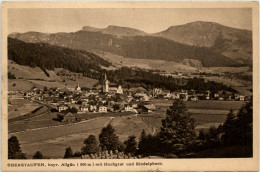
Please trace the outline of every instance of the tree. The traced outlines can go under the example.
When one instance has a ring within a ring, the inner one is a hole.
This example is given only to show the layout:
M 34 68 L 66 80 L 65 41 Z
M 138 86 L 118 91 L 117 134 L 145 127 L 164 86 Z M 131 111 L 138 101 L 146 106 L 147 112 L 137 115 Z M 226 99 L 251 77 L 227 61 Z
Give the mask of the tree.
M 233 111 L 230 111 L 223 126 L 223 133 L 222 140 L 225 146 L 226 145 L 235 145 L 248 146 L 252 147 L 253 137 L 253 109 L 252 100 L 250 100 L 250 101 L 244 104 L 239 110 L 236 116 L 233 113 Z
M 69 107 L 69 112 L 73 113 L 77 113 L 77 109 L 74 107 L 70 108 Z
M 158 134 L 154 135 L 148 134 L 148 136 L 143 128 L 139 141 L 138 148 L 138 154 L 141 154 L 146 156 L 149 155 L 156 155 L 160 154 L 160 148 L 161 148 L 159 135 Z
M 235 113 L 234 115 L 232 108 L 229 113 L 228 112 L 227 117 L 224 124 L 223 125 L 223 130 L 222 141 L 223 141 L 225 145 L 231 145 L 235 144 L 235 140 L 234 137 L 233 139 L 236 128 L 236 120 Z
M 99 145 L 98 141 L 94 135 L 88 135 L 90 136 L 86 139 L 84 141 L 85 147 L 84 145 L 81 149 L 82 154 L 91 154 L 98 153 L 100 148 L 99 149 Z
M 107 127 L 104 127 L 101 132 L 99 136 L 100 148 L 101 146 L 102 150 L 106 150 L 110 151 L 111 150 L 113 151 L 118 149 L 120 144 L 119 145 L 119 140 L 117 135 L 116 137 L 115 131 L 111 124 L 108 124 Z
M 48 91 L 48 89 L 45 85 L 43 91 L 44 89 L 44 92 Z
M 34 154 L 33 159 L 43 159 L 44 158 L 43 154 L 39 151 L 38 151 Z
M 146 143 L 145 143 L 147 136 L 147 135 L 144 129 L 143 129 L 140 137 L 139 140 L 138 148 L 140 148 L 138 150 L 139 154 L 143 154 L 145 151 Z
M 16 79 L 15 75 L 10 72 L 8 72 L 8 79 Z
M 236 131 L 233 138 L 237 138 L 236 139 L 237 144 L 244 146 L 252 146 L 253 140 L 253 109 L 252 98 L 251 100 L 243 105 L 240 109 L 237 115 L 236 126 Z
M 129 136 L 128 139 L 123 143 L 126 145 L 125 152 L 127 154 L 129 153 L 133 155 L 136 153 L 137 149 L 137 143 L 135 139 L 136 139 L 136 136 Z
M 120 109 L 120 106 L 118 104 L 114 104 L 113 107 L 114 111 L 116 111 Z
M 11 136 L 8 140 L 8 159 L 26 159 L 26 157 L 24 153 L 22 153 L 22 150 L 21 150 L 19 142 L 16 136 Z
M 65 151 L 64 159 L 69 159 L 67 158 L 73 157 L 73 152 L 71 148 L 72 147 L 67 147 Z
M 179 99 L 178 99 L 174 101 L 172 106 L 168 109 L 166 114 L 166 118 L 162 120 L 162 125 L 160 133 L 160 138 L 162 146 L 161 148 L 164 154 L 165 153 L 172 153 L 176 155 L 183 153 L 191 146 L 192 146 L 195 140 L 195 128 L 194 119 L 190 117 L 190 113 L 187 110 L 185 105 L 183 101 Z

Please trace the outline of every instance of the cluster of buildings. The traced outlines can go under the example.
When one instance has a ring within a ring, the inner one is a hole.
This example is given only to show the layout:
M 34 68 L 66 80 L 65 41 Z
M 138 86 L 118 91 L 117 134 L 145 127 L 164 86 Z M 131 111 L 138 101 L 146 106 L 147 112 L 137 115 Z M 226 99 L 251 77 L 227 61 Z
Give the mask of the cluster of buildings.
M 225 91 L 217 91 L 213 92 L 209 90 L 208 90 L 204 92 L 200 92 L 193 90 L 182 90 L 174 92 L 170 92 L 170 90 L 162 90 L 161 88 L 157 88 L 153 90 L 153 97 L 157 98 L 172 99 L 181 99 L 185 101 L 189 101 L 206 100 L 220 100 L 220 101 L 225 100 L 229 100 L 246 101 L 244 100 L 251 98 L 242 95 Z
M 136 114 L 141 113 L 149 113 L 157 109 L 151 102 L 150 104 L 150 98 L 167 99 L 181 99 L 185 101 L 210 100 L 235 100 L 244 101 L 246 96 L 244 96 L 223 91 L 214 92 L 207 91 L 203 93 L 197 93 L 197 91 L 191 90 L 182 90 L 174 92 L 157 88 L 149 90 L 139 87 L 137 88 L 123 89 L 121 85 L 111 84 L 105 74 L 105 78 L 102 87 L 99 89 L 95 88 L 86 90 L 82 90 L 80 86 L 60 88 L 43 88 L 45 89 L 34 88 L 30 91 L 22 92 L 24 91 L 19 91 L 9 92 L 9 99 L 27 99 L 37 101 L 47 105 L 52 108 L 52 110 L 58 112 L 57 119 L 64 122 L 74 122 L 77 120 L 75 114 L 103 113 L 114 112 L 131 112 Z

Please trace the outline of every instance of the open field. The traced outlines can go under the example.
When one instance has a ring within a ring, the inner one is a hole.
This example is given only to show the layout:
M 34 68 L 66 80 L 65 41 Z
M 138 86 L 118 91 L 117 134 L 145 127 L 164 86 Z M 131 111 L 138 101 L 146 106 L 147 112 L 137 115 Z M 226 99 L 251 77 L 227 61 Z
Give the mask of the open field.
M 27 80 L 21 79 L 8 79 L 8 91 L 17 91 L 21 90 L 24 91 L 28 91 L 32 89 L 34 87 L 43 88 L 44 86 L 34 83 L 31 82 Z
M 109 117 L 102 117 L 79 123 L 61 126 L 28 131 L 24 132 L 16 133 L 9 134 L 9 136 L 13 135 L 17 136 L 20 142 L 22 150 L 30 157 L 38 150 L 39 150 L 46 156 L 54 158 L 62 158 L 64 154 L 66 146 L 71 146 L 74 151 L 79 151 L 83 144 L 84 139 L 88 137 L 88 135 L 93 134 L 97 137 L 103 127 L 110 123 L 113 125 L 120 140 L 123 141 L 130 135 L 136 135 L 138 138 L 143 128 L 148 132 L 151 132 L 152 130 L 140 117 L 136 116 L 131 116 L 129 117 L 117 117 L 113 118 Z
M 62 68 L 57 68 L 54 70 L 45 70 L 49 73 L 49 78 L 43 71 L 43 70 L 38 67 L 32 68 L 28 66 L 24 66 L 17 64 L 9 59 L 8 64 L 8 71 L 16 77 L 16 79 L 8 79 L 8 90 L 11 91 L 15 91 L 20 90 L 27 91 L 31 89 L 33 87 L 43 88 L 44 86 L 49 87 L 55 87 L 64 88 L 66 84 L 70 87 L 75 87 L 79 84 L 82 88 L 82 86 L 90 88 L 99 81 L 86 77 L 77 78 L 75 81 L 69 79 L 63 80 L 63 78 L 57 75 L 58 72 L 62 70 Z
M 98 54 L 105 59 L 111 62 L 114 66 L 119 67 L 125 66 L 130 67 L 137 67 L 145 69 L 152 69 L 156 70 L 157 69 L 163 71 L 169 72 L 182 71 L 196 71 L 197 69 L 193 67 L 171 61 L 160 60 L 142 59 L 125 58 L 121 56 L 102 52 L 103 53 L 98 52 L 97 54 Z
M 24 115 L 34 110 L 35 109 L 39 108 L 41 105 L 32 101 L 25 100 L 21 99 L 16 99 L 18 100 L 9 100 L 10 103 L 8 107 L 8 119 L 12 119 L 17 117 L 20 116 Z
M 65 123 L 64 123 L 54 120 L 57 116 L 57 112 L 48 112 L 35 117 L 24 120 L 22 120 L 14 122 L 8 124 L 8 131 L 9 133 L 25 131 L 27 130 L 40 128 L 56 126 L 61 125 L 69 125 Z M 122 113 L 118 112 L 119 113 L 110 113 L 102 114 L 98 113 L 82 114 L 77 114 L 77 118 L 81 119 L 82 121 L 87 120 L 93 119 L 99 117 L 99 118 L 104 117 L 119 117 L 132 115 L 134 114 L 130 112 L 126 112 Z
M 202 128 L 208 128 L 211 126 L 217 126 L 225 122 L 226 116 L 231 108 L 236 113 L 245 102 L 241 101 L 217 101 L 213 100 L 207 101 L 209 100 L 202 101 L 185 101 L 186 106 L 188 110 L 188 111 L 192 113 L 192 116 L 195 120 L 196 127 L 197 129 Z M 167 112 L 168 107 L 172 105 L 173 100 L 157 99 L 152 99 L 151 101 L 157 108 L 158 109 L 151 114 L 147 114 L 142 116 L 147 123 L 151 125 L 153 125 L 157 128 L 160 128 L 162 119 L 165 118 L 166 110 Z
M 10 72 L 15 75 L 16 78 L 29 79 L 36 79 L 51 80 L 49 79 L 56 80 L 60 78 L 54 73 L 56 72 L 52 71 L 47 70 L 50 76 L 48 78 L 47 76 L 43 71 L 43 70 L 38 67 L 33 68 L 28 66 L 25 66 L 17 64 L 13 61 L 12 60 L 8 60 L 8 72 Z
M 83 78 L 77 79 L 77 81 L 66 80 L 65 82 L 60 81 L 56 82 L 56 81 L 54 82 L 42 80 L 35 80 L 17 79 L 9 79 L 8 82 L 8 90 L 11 91 L 19 91 L 17 90 L 28 91 L 35 87 L 43 89 L 45 86 L 48 87 L 54 87 L 65 88 L 66 83 L 68 86 L 69 87 L 75 87 L 79 84 L 82 88 L 83 86 L 85 87 L 92 88 L 94 84 L 98 82 L 97 80 L 85 77 L 81 77 Z
M 198 101 L 187 101 L 183 102 L 186 104 L 187 109 L 208 109 L 223 110 L 227 110 L 231 109 L 236 110 L 240 108 L 245 102 L 241 101 L 224 101 L 206 100 L 200 100 Z M 167 108 L 172 105 L 173 101 L 174 100 L 158 99 L 152 99 L 151 102 L 152 103 L 157 107 L 167 107 Z

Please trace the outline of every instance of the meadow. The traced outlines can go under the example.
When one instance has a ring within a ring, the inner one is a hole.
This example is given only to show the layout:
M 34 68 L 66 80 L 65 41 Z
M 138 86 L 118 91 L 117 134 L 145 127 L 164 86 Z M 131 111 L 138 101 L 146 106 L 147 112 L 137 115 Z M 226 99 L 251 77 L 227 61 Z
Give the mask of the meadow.
M 39 108 L 41 105 L 32 101 L 21 99 L 11 99 L 10 101 L 9 99 L 8 110 L 8 119 L 12 119 L 26 114 L 34 110 L 35 109 Z
M 31 130 L 24 132 L 15 133 L 9 134 L 9 136 L 13 135 L 17 136 L 20 142 L 22 150 L 26 153 L 29 158 L 38 150 L 39 150 L 46 156 L 53 158 L 62 158 L 64 154 L 66 147 L 70 146 L 75 151 L 80 151 L 80 149 L 83 145 L 83 141 L 91 134 L 98 136 L 101 131 L 103 127 L 110 123 L 113 125 L 120 140 L 123 141 L 130 135 L 135 135 L 138 139 L 143 128 L 148 132 L 152 132 L 152 128 L 145 123 L 140 117 L 132 115 L 134 116 L 114 117 L 116 118 L 108 117 L 101 117 L 78 123 L 60 126 L 55 126 L 47 128 Z
M 227 115 L 228 114 L 230 109 L 234 109 L 235 114 L 245 102 L 241 101 L 224 101 L 206 100 L 202 100 L 200 101 L 185 101 L 186 106 L 188 110 L 188 111 L 192 113 L 191 117 L 195 119 L 196 129 L 204 128 L 208 128 L 212 126 L 217 126 L 220 124 L 224 123 Z M 157 108 L 158 109 L 151 114 L 142 115 L 143 119 L 150 125 L 154 125 L 156 128 L 160 128 L 162 119 L 165 118 L 167 109 L 172 105 L 173 100 L 159 99 L 152 99 L 151 101 Z

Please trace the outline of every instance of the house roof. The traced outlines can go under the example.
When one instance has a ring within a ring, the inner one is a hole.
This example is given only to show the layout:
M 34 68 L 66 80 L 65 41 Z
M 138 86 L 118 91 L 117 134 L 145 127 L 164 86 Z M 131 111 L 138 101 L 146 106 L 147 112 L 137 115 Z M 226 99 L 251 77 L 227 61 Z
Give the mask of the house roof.
M 150 105 L 143 105 L 146 109 L 151 110 L 155 110 L 157 108 L 152 104 L 148 104 Z
M 109 87 L 114 87 L 118 88 L 120 86 L 117 84 L 109 84 Z
M 70 112 L 69 112 L 64 116 L 69 117 L 75 117 L 75 115 Z

